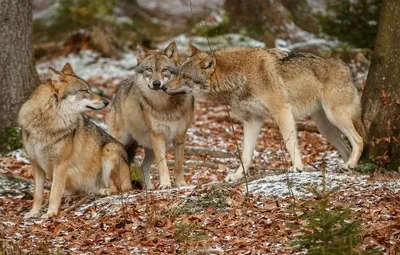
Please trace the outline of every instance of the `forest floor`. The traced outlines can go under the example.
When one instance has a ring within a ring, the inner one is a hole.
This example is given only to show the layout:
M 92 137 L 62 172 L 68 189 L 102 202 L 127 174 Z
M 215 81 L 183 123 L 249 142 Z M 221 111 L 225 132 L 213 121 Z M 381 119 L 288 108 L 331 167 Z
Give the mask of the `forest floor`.
M 87 196 L 74 198 L 70 203 L 63 202 L 61 214 L 49 220 L 35 219 L 24 220 L 23 215 L 31 208 L 33 181 L 30 162 L 19 151 L 0 157 L 0 244 L 27 254 L 304 254 L 304 251 L 296 251 L 290 244 L 299 233 L 299 227 L 305 224 L 297 216 L 292 206 L 307 200 L 315 200 L 306 190 L 309 185 L 320 186 L 322 178 L 321 169 L 326 168 L 327 185 L 341 187 L 332 197 L 332 207 L 345 207 L 351 209 L 354 217 L 362 222 L 361 249 L 380 248 L 383 254 L 395 254 L 400 248 L 400 177 L 376 173 L 365 175 L 357 173 L 345 173 L 338 171 L 338 166 L 342 162 L 337 152 L 317 131 L 312 121 L 307 119 L 298 122 L 299 130 L 299 143 L 304 162 L 314 166 L 315 171 L 299 173 L 286 173 L 290 160 L 279 131 L 272 121 L 267 121 L 260 134 L 249 176 L 249 192 L 246 196 L 246 186 L 243 181 L 239 184 L 223 183 L 224 177 L 238 167 L 235 142 L 235 135 L 241 148 L 243 131 L 239 122 L 233 120 L 234 134 L 225 108 L 200 100 L 196 104 L 195 122 L 188 131 L 187 148 L 185 159 L 185 179 L 189 186 L 180 189 L 160 190 L 151 191 L 133 190 L 125 194 L 106 197 Z M 92 77 L 88 79 L 97 90 L 107 97 L 111 96 L 122 78 L 106 78 Z M 108 109 L 97 112 L 87 114 L 98 123 L 103 123 Z M 157 188 L 158 172 L 153 169 L 153 181 Z M 140 150 L 136 159 L 137 165 L 142 160 L 143 154 Z M 46 183 L 45 197 L 48 198 L 50 184 Z M 174 154 L 168 153 L 168 162 L 172 162 Z

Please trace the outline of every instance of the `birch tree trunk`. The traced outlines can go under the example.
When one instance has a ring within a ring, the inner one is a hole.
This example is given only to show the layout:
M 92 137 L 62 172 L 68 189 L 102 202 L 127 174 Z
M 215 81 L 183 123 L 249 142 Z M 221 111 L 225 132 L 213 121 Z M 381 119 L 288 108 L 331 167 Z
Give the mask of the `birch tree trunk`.
M 391 170 L 400 170 L 400 66 L 400 1 L 396 0 L 383 0 L 381 10 L 377 37 L 371 64 L 365 89 L 362 97 L 363 111 L 363 119 L 369 134 L 369 143 L 364 154 L 364 158 L 372 159 L 374 162 Z
M 10 128 L 17 127 L 17 115 L 20 108 L 23 103 L 28 97 L 39 82 L 38 76 L 35 67 L 33 55 L 32 30 L 32 4 L 30 0 L 0 0 L 0 152 L 3 152 L 7 149 L 8 135 Z

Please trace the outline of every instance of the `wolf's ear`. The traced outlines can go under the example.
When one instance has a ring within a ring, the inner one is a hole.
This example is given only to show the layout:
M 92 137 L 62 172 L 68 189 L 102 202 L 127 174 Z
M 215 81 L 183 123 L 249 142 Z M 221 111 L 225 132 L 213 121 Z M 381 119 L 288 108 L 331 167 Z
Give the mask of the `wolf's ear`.
M 194 46 L 190 41 L 188 45 L 190 50 L 191 50 L 191 55 L 189 56 L 193 56 L 199 53 L 200 51 L 199 49 Z
M 67 62 L 64 66 L 61 71 L 63 74 L 68 75 L 76 76 L 76 75 L 73 70 L 71 65 Z
M 174 62 L 178 62 L 178 58 L 179 59 L 177 47 L 175 42 L 171 42 L 168 46 L 164 51 L 164 52 L 168 58 L 171 58 Z
M 137 60 L 138 64 L 142 62 L 149 54 L 149 50 L 145 47 L 139 44 L 137 46 Z
M 209 56 L 201 62 L 201 65 L 202 69 L 203 69 L 210 73 L 213 73 L 215 69 L 216 65 L 216 60 L 215 56 L 211 56 L 213 55 Z
M 51 81 L 56 82 L 60 82 L 62 79 L 63 74 L 60 72 L 51 67 L 49 67 L 49 71 L 51 75 Z

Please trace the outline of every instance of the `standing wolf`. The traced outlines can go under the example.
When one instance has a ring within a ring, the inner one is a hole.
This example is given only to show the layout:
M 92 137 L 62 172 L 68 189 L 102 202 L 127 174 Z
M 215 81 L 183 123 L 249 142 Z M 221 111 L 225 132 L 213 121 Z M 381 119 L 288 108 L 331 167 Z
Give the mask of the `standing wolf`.
M 269 115 L 275 119 L 279 127 L 292 161 L 293 167 L 302 170 L 303 166 L 297 140 L 297 133 L 295 119 L 307 114 L 311 115 L 319 130 L 339 151 L 342 157 L 346 162 L 342 167 L 346 169 L 355 167 L 360 157 L 363 147 L 363 128 L 360 115 L 360 99 L 353 84 L 349 68 L 339 60 L 321 58 L 311 54 L 303 53 L 294 53 L 276 49 L 246 48 L 230 48 L 213 52 L 201 52 L 191 44 L 192 55 L 181 64 L 177 78 L 168 83 L 163 89 L 169 95 L 191 93 L 198 96 L 205 96 L 214 101 L 232 106 L 232 110 L 244 123 L 244 146 L 242 156 L 244 171 L 248 171 L 259 132 L 263 124 L 263 120 Z M 225 181 L 234 181 L 243 177 L 243 170 L 241 165 L 235 173 L 227 176 Z M 340 137 L 343 132 L 348 138 L 352 146 L 352 153 Z
M 43 219 L 58 214 L 62 196 L 65 190 L 69 193 L 93 193 L 107 195 L 121 191 L 130 190 L 131 184 L 127 156 L 122 145 L 105 132 L 84 117 L 82 113 L 89 110 L 100 110 L 108 105 L 108 101 L 92 93 L 88 83 L 76 76 L 68 62 L 60 72 L 50 68 L 52 78 L 38 87 L 20 109 L 18 120 L 22 130 L 24 148 L 32 161 L 33 171 L 35 181 L 33 206 L 30 212 L 26 214 L 26 218 L 38 216 L 43 202 L 43 188 L 46 175 L 52 182 L 48 210 Z
M 145 148 L 145 156 L 142 167 L 146 186 L 149 190 L 153 188 L 149 172 L 154 159 L 159 170 L 160 180 L 160 189 L 171 188 L 171 182 L 166 161 L 166 146 L 173 142 L 175 146 L 175 169 L 174 174 L 176 187 L 186 185 L 183 174 L 184 145 L 186 138 L 186 132 L 193 120 L 194 102 L 193 95 L 182 95 L 170 96 L 161 90 L 169 80 L 177 75 L 178 67 L 178 54 L 176 45 L 173 41 L 165 50 L 149 50 L 138 45 L 138 65 L 134 76 L 122 82 L 116 94 L 114 103 L 108 117 L 109 133 L 127 147 L 130 160 L 134 157 L 138 145 Z

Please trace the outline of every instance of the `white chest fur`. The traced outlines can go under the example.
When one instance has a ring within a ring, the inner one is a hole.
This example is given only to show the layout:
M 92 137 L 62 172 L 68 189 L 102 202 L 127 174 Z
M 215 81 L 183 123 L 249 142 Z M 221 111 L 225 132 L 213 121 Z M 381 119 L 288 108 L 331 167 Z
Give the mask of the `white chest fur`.
M 186 126 L 183 120 L 171 120 L 167 121 L 165 120 L 151 119 L 151 125 L 154 132 L 162 136 L 163 136 L 167 143 L 168 143 L 172 142 L 174 138 L 178 135 L 183 134 L 185 131 Z
M 48 149 L 41 144 L 39 143 L 35 143 L 33 144 L 31 143 L 26 145 L 26 151 L 31 160 L 36 162 L 40 167 L 42 169 L 47 173 L 49 172 L 49 162 L 50 158 L 49 149 Z

